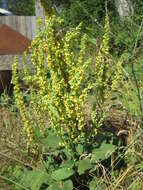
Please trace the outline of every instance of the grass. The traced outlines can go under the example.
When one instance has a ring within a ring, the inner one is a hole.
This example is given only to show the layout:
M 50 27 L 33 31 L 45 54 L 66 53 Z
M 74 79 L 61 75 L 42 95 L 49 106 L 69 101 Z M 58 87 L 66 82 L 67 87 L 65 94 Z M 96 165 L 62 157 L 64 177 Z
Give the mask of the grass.
M 10 100 L 9 96 L 4 95 L 4 97 L 1 97 L 0 114 L 0 171 L 2 171 L 6 166 L 13 165 L 19 165 L 30 168 L 34 167 L 33 159 L 29 156 L 27 155 L 26 146 L 24 142 L 23 136 L 21 135 L 23 127 L 21 120 L 21 118 L 18 112 L 19 111 L 13 110 L 15 109 L 15 105 L 14 105 L 9 102 Z M 5 177 L 0 175 L 0 189 L 3 190 L 11 190 L 10 180 L 9 180 Z M 4 102 L 3 103 L 4 98 L 5 96 L 5 100 L 9 100 Z

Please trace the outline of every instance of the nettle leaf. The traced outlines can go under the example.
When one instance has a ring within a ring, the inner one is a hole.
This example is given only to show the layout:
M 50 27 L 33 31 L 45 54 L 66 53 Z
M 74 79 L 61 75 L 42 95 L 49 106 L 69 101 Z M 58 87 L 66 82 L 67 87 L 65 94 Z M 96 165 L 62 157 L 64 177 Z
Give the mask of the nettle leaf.
M 47 138 L 41 140 L 41 143 L 46 147 L 55 148 L 60 146 L 58 145 L 62 142 L 60 137 L 59 137 L 55 134 L 49 134 Z
M 92 154 L 92 159 L 97 162 L 100 161 L 107 159 L 115 149 L 115 145 L 111 144 L 107 144 L 103 143 L 102 144 L 100 147 L 96 148 L 93 149 Z
M 90 161 L 90 159 L 82 159 L 84 160 L 80 160 L 77 162 L 78 170 L 79 175 L 81 175 L 85 173 L 85 171 L 86 171 L 92 168 L 93 167 Z
M 73 184 L 71 180 L 69 180 L 65 181 L 55 182 L 49 186 L 46 190 L 73 190 Z
M 53 172 L 51 176 L 54 180 L 59 181 L 64 180 L 68 178 L 74 174 L 74 170 L 66 167 L 64 168 L 62 168 L 57 170 Z

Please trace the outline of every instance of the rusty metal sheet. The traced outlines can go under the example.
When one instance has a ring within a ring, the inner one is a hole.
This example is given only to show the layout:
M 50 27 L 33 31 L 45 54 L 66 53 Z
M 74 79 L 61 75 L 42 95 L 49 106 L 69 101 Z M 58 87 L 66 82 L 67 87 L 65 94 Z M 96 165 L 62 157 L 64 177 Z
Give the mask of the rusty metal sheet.
M 0 25 L 0 55 L 6 55 L 10 54 L 12 55 L 17 54 L 21 54 L 26 50 L 27 52 L 29 47 L 31 43 L 31 42 L 28 38 L 24 36 L 10 27 L 6 25 Z

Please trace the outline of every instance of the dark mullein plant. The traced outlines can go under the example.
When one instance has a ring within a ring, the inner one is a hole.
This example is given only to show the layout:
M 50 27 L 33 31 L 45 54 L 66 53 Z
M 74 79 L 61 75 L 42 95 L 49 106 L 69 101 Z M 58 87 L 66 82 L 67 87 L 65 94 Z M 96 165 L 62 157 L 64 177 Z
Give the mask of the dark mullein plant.
M 108 42 L 109 38 L 108 33 L 109 25 L 107 16 L 106 18 L 105 33 L 103 37 L 103 42 L 96 61 L 95 69 L 96 81 L 92 83 L 85 80 L 86 72 L 92 60 L 86 57 L 87 39 L 86 34 L 81 33 L 81 24 L 75 28 L 67 31 L 63 34 L 59 36 L 59 31 L 62 27 L 64 20 L 53 15 L 50 15 L 46 21 L 46 26 L 44 30 L 39 32 L 37 36 L 33 41 L 31 47 L 31 61 L 35 70 L 32 75 L 30 73 L 26 63 L 26 59 L 24 59 L 24 75 L 23 79 L 29 88 L 29 94 L 30 98 L 28 106 L 25 102 L 23 94 L 20 89 L 20 86 L 18 82 L 18 63 L 16 59 L 13 65 L 13 76 L 14 92 L 16 103 L 21 115 L 24 127 L 24 131 L 23 133 L 27 138 L 27 148 L 33 153 L 37 155 L 41 162 L 42 167 L 37 171 L 27 172 L 27 175 L 22 175 L 22 182 L 27 180 L 27 176 L 31 176 L 34 175 L 36 180 L 29 182 L 28 187 L 34 190 L 36 185 L 38 190 L 42 187 L 42 184 L 49 189 L 53 190 L 58 186 L 60 190 L 65 189 L 71 190 L 82 183 L 84 175 L 86 187 L 96 185 L 91 179 L 92 173 L 96 171 L 97 162 L 103 161 L 110 157 L 111 153 L 115 150 L 115 146 L 111 143 L 107 143 L 101 139 L 100 142 L 96 142 L 97 138 L 97 130 L 103 119 L 103 115 L 100 116 L 100 123 L 96 121 L 96 114 L 95 116 L 95 124 L 89 130 L 85 118 L 84 109 L 90 90 L 94 88 L 99 92 L 103 92 L 98 95 L 99 100 L 102 104 L 102 110 L 104 105 L 104 101 L 109 95 L 109 88 L 108 84 L 109 80 L 109 66 L 107 61 L 109 54 L 109 47 Z M 116 84 L 119 74 L 117 69 L 117 72 L 114 76 L 111 88 L 113 89 Z M 78 181 L 74 179 L 78 177 Z M 98 113 L 95 110 L 94 114 Z M 106 71 L 104 75 L 104 68 Z
M 28 114 L 24 111 L 26 110 L 24 102 L 22 93 L 19 88 L 17 70 L 17 60 L 13 65 L 13 80 L 15 96 L 18 107 L 19 107 L 28 136 L 28 147 L 32 142 L 32 137 L 34 142 L 34 134 L 33 130 L 39 129 L 40 133 L 44 130 L 43 128 L 44 124 L 42 118 L 40 114 L 43 110 L 48 117 L 50 123 L 50 127 L 63 139 L 62 146 L 73 146 L 74 143 L 78 143 L 79 139 L 84 137 L 86 133 L 84 129 L 85 125 L 83 110 L 84 103 L 88 95 L 88 90 L 92 87 L 88 83 L 84 89 L 81 88 L 81 84 L 83 83 L 86 70 L 91 60 L 85 58 L 86 46 L 86 42 L 87 38 L 85 34 L 80 38 L 80 25 L 71 31 L 67 31 L 65 35 L 61 39 L 57 38 L 56 31 L 56 26 L 62 24 L 63 20 L 58 19 L 54 16 L 48 18 L 46 25 L 46 29 L 37 36 L 32 43 L 31 50 L 32 56 L 31 60 L 36 68 L 36 74 L 31 77 L 24 66 L 24 79 L 30 88 L 31 99 L 31 103 L 33 106 L 33 114 L 37 117 L 36 122 L 37 126 L 33 127 L 34 124 L 31 118 L 32 113 Z M 35 82 L 39 89 L 36 95 L 33 84 Z M 47 78 L 47 72 L 51 73 L 50 74 L 50 79 Z
M 110 53 L 109 43 L 110 37 L 109 18 L 107 14 L 106 15 L 105 22 L 103 39 L 101 43 L 100 48 L 95 59 L 95 79 L 94 88 L 96 103 L 96 105 L 92 113 L 92 118 L 93 122 L 96 126 L 96 129 L 98 129 L 103 123 L 105 117 L 108 112 L 106 109 L 107 106 L 105 106 L 106 102 L 112 97 L 113 92 L 117 89 L 119 81 L 122 77 L 122 67 L 123 59 L 121 58 L 116 62 L 114 61 Z

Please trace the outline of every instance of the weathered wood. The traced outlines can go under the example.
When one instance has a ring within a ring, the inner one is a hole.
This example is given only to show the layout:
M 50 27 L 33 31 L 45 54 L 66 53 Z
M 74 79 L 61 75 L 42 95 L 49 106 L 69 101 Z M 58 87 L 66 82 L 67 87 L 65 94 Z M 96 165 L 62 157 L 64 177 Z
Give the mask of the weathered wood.
M 36 16 L 12 16 L 14 15 L 6 16 L 0 16 L 0 24 L 5 24 L 9 26 L 19 32 L 24 35 L 30 39 L 32 39 L 36 36 L 37 32 L 37 19 L 41 18 L 39 17 L 43 18 L 44 21 L 45 19 L 45 17 L 43 8 L 41 6 L 39 1 L 36 1 L 35 8 Z
M 23 69 L 23 57 L 22 55 L 1 55 L 0 58 L 0 70 L 12 70 L 12 65 L 14 61 L 15 56 L 18 58 L 18 65 L 19 69 Z M 35 67 L 31 64 L 30 55 L 27 55 L 26 59 L 26 63 L 28 64 L 27 66 L 31 68 L 33 68 Z
M 41 5 L 39 0 L 37 0 L 35 5 L 35 9 L 36 15 L 34 16 L 16 16 L 12 15 L 8 16 L 0 16 L 0 25 L 3 24 L 4 24 L 11 27 L 13 29 L 25 36 L 31 40 L 37 35 L 37 20 L 40 18 L 44 19 L 43 20 L 43 27 L 45 27 L 45 16 L 44 11 Z M 14 55 L 1 55 L 0 58 L 0 70 L 10 70 L 12 69 L 12 65 L 14 57 Z M 22 69 L 22 57 L 21 55 L 17 55 L 18 57 L 19 65 L 19 69 Z M 31 67 L 30 60 L 30 56 L 28 56 L 27 61 L 30 67 Z
M 15 30 L 19 32 L 24 35 L 30 39 L 33 39 L 35 36 L 37 32 L 36 20 L 36 16 L 30 16 L 32 17 L 28 16 L 29 17 L 23 16 L 0 16 L 0 24 L 5 24 L 9 26 Z
M 32 39 L 32 32 L 31 27 L 29 30 L 29 26 L 31 26 L 31 21 L 30 16 L 26 16 L 25 20 L 26 19 L 25 23 L 26 25 L 26 36 L 29 37 L 29 35 Z
M 37 34 L 37 22 L 36 17 L 32 16 L 34 17 L 30 17 L 31 27 L 31 36 L 32 34 L 31 39 L 33 39 Z M 28 28 L 27 26 L 27 30 L 28 32 Z M 29 28 L 29 30 L 30 30 L 30 29 Z

